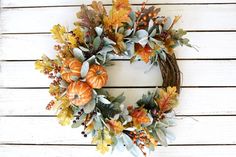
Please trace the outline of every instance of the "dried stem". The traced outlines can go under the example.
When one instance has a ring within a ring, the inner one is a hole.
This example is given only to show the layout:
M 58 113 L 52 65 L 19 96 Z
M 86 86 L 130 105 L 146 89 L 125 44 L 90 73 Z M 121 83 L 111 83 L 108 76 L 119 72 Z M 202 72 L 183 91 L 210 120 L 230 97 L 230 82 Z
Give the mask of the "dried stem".
M 166 54 L 166 61 L 162 60 L 159 56 L 158 59 L 158 60 L 162 76 L 163 80 L 163 82 L 162 86 L 165 88 L 169 86 L 176 86 L 178 94 L 179 92 L 180 94 L 180 87 L 181 77 L 179 67 L 177 63 L 176 58 L 174 54 L 172 55 Z

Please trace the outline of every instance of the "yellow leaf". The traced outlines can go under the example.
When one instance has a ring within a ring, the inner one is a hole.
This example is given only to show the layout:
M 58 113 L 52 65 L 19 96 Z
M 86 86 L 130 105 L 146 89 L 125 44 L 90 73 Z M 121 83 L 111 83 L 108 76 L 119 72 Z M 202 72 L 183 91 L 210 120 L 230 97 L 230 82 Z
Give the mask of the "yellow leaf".
M 105 29 L 110 30 L 108 29 L 112 28 L 116 29 L 114 28 L 119 27 L 123 25 L 123 23 L 128 22 L 130 21 L 129 14 L 130 11 L 125 9 L 121 9 L 118 11 L 114 9 L 112 9 L 109 16 L 105 16 L 103 20 L 104 22 Z
M 93 137 L 92 142 L 93 144 L 97 144 L 96 148 L 99 152 L 103 154 L 109 151 L 109 149 L 108 145 L 112 144 L 111 136 L 110 135 L 107 129 L 102 129 L 104 130 L 98 130 L 96 135 Z
M 57 116 L 58 119 L 60 124 L 64 126 L 67 125 L 69 125 L 71 120 L 73 119 L 73 112 L 71 108 L 69 106 L 68 108 L 64 108 L 61 110 L 59 112 Z
M 53 96 L 58 96 L 60 93 L 60 88 L 58 83 L 58 85 L 50 84 L 49 89 L 49 93 Z
M 108 123 L 108 124 L 112 130 L 115 134 L 120 134 L 124 129 L 124 128 L 121 122 L 120 121 L 110 120 L 106 122 Z
M 66 31 L 65 27 L 58 24 L 59 25 L 54 25 L 52 29 L 51 28 L 51 32 L 52 34 L 54 39 L 59 43 L 65 43 L 66 40 L 64 34 L 65 36 Z
M 81 28 L 82 27 L 78 26 L 73 30 L 73 34 L 74 32 L 76 39 L 77 37 L 77 41 L 78 39 L 80 43 L 84 43 L 84 33 Z
M 159 90 L 159 96 L 156 100 L 157 104 L 159 105 L 160 111 L 164 112 L 168 111 L 177 106 L 177 99 L 178 95 L 176 87 L 172 87 L 168 86 L 166 90 L 162 89 Z
M 74 36 L 70 34 L 68 34 L 68 42 L 69 42 L 71 47 L 74 48 L 77 46 L 77 41 L 75 37 L 76 36 Z

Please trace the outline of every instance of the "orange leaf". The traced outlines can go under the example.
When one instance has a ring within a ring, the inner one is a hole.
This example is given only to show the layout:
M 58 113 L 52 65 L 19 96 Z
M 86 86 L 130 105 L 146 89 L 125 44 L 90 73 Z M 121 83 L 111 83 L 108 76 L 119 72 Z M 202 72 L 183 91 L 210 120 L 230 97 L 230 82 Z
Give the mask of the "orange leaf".
M 172 87 L 168 86 L 166 90 L 162 89 L 159 90 L 159 96 L 156 100 L 157 104 L 159 105 L 160 111 L 165 112 L 170 110 L 175 107 L 176 107 L 177 103 L 178 92 L 177 94 L 176 89 L 177 91 L 176 87 Z
M 117 10 L 123 9 L 130 10 L 130 7 L 129 0 L 113 0 L 113 8 L 115 8 Z
M 136 44 L 135 47 L 136 54 L 140 56 L 142 60 L 146 63 L 148 63 L 150 59 L 150 56 L 151 58 L 154 54 L 153 50 L 147 45 L 144 47 L 140 46 L 142 45 Z

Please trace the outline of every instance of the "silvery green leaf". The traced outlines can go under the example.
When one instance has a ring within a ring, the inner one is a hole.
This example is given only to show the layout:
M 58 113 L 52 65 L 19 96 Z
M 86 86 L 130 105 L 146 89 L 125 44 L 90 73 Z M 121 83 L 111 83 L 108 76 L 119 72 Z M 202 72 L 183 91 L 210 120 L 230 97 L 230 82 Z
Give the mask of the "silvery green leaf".
M 172 21 L 170 17 L 167 17 L 167 19 L 166 23 L 165 23 L 163 28 L 164 30 L 168 30 L 172 23 Z
M 67 88 L 68 87 L 68 83 L 66 81 L 62 80 L 60 82 L 60 87 L 63 88 Z
M 159 28 L 159 34 L 163 33 L 162 32 L 162 26 L 160 24 L 158 28 Z
M 149 36 L 152 37 L 154 37 L 156 34 L 156 29 L 153 29 L 153 30 Z
M 102 128 L 103 126 L 100 118 L 98 114 L 94 119 L 95 123 L 94 121 L 94 129 L 98 130 Z
M 91 66 L 95 61 L 96 56 L 95 55 L 91 56 L 88 60 L 87 58 L 87 61 Z
M 93 43 L 94 48 L 96 51 L 99 47 L 101 43 L 101 39 L 98 35 L 94 40 Z
M 96 55 L 96 58 L 100 60 L 100 61 L 104 61 L 102 60 L 104 59 L 102 55 Z
M 110 46 L 106 46 L 102 48 L 103 49 L 98 52 L 98 53 L 103 54 L 108 52 L 113 51 L 113 47 L 109 45 Z
M 169 141 L 174 141 L 176 138 L 172 132 L 168 129 L 167 128 L 165 134 L 166 132 L 166 137 L 168 140 Z
M 124 27 L 120 27 L 118 31 L 118 33 L 123 34 L 124 32 Z
M 152 19 L 149 21 L 148 28 L 148 32 L 151 30 L 154 24 L 153 20 Z
M 148 38 L 148 32 L 146 30 L 140 29 L 142 30 L 138 30 L 136 33 L 137 38 L 139 39 Z
M 131 34 L 133 30 L 134 29 L 128 29 L 129 30 L 126 30 L 124 35 L 126 36 L 124 37 L 130 36 L 128 35 L 132 35 Z
M 88 114 L 89 113 L 91 113 L 95 108 L 95 104 L 96 104 L 94 99 L 93 99 L 83 107 L 84 112 Z
M 80 49 L 84 52 L 89 52 L 89 49 L 86 48 L 82 46 L 79 46 Z
M 148 39 L 156 44 L 158 44 L 160 42 L 154 38 L 151 37 Z
M 97 65 L 100 65 L 100 63 L 97 59 L 96 57 L 95 62 Z
M 148 37 L 147 39 L 146 37 L 142 39 L 137 42 L 143 47 L 145 47 L 145 46 L 148 42 Z
M 133 20 L 131 21 L 136 21 L 136 15 L 134 11 L 131 11 L 129 16 L 131 16 L 129 17 Z
M 81 77 L 84 78 L 87 74 L 89 70 L 89 63 L 90 62 L 86 61 L 84 62 L 83 63 L 81 69 Z
M 95 27 L 95 30 L 98 36 L 102 36 L 101 35 L 103 31 L 103 29 L 99 27 Z
M 128 150 L 132 149 L 133 145 L 134 146 L 133 142 L 128 135 L 127 135 L 123 133 L 122 136 L 123 137 L 123 141 L 127 149 Z
M 106 37 L 104 37 L 103 40 L 104 40 L 106 44 L 111 45 L 109 44 L 113 45 L 116 45 L 116 43 L 112 40 Z
M 113 100 L 112 102 L 117 102 L 121 103 L 124 102 L 124 101 L 126 97 L 124 96 L 124 92 L 122 93 Z
M 164 123 L 160 121 L 159 121 L 157 122 L 156 123 L 156 127 L 161 128 L 169 127 L 168 126 L 168 124 Z
M 83 53 L 79 48 L 75 48 L 74 47 L 73 52 L 74 57 L 78 59 L 82 62 L 86 59 L 85 58 Z
M 159 139 L 159 142 L 164 146 L 168 146 L 165 134 L 161 129 L 156 129 L 156 133 Z
M 76 128 L 80 127 L 83 122 L 84 122 L 86 115 L 87 114 L 83 114 L 79 117 L 78 121 L 77 119 L 75 124 L 74 122 L 71 126 L 72 128 Z
M 153 50 L 155 46 L 155 43 L 151 41 L 148 41 L 148 44 Z
M 61 74 L 60 73 L 56 73 L 56 77 L 61 77 Z
M 126 43 L 127 47 L 127 50 L 130 56 L 131 56 L 135 53 L 135 49 L 134 44 L 133 42 L 128 42 L 130 43 Z
M 79 77 L 77 76 L 70 76 L 71 80 L 76 81 L 80 80 L 79 79 Z
M 161 51 L 160 51 L 159 55 L 162 60 L 166 61 L 166 56 L 165 52 Z
M 104 103 L 105 104 L 111 104 L 111 102 L 105 98 L 103 97 L 98 97 L 100 102 Z
M 134 157 L 143 157 L 143 152 L 137 147 L 139 146 L 134 145 L 132 149 L 131 148 L 130 152 Z

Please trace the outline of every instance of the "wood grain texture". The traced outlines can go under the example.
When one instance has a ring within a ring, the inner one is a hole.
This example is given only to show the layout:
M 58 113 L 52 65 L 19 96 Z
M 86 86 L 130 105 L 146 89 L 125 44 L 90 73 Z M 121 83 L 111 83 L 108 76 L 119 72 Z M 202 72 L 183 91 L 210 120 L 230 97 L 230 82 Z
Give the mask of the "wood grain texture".
M 177 58 L 182 59 L 207 59 L 216 58 L 220 59 L 229 58 L 236 58 L 236 52 L 235 54 L 236 44 L 235 45 L 236 37 L 236 32 L 190 32 L 185 36 L 190 39 L 191 43 L 198 48 L 199 52 L 194 49 L 186 47 L 181 47 L 176 49 Z M 56 44 L 50 34 L 27 34 L 25 35 L 3 35 L 0 41 L 2 43 L 1 50 L 0 59 L 7 60 L 34 60 L 40 58 L 44 54 L 48 55 L 49 57 L 54 58 L 55 56 L 55 51 L 52 46 Z M 11 44 L 14 43 L 14 46 Z
M 175 111 L 177 115 L 236 115 L 236 104 L 231 102 L 236 102 L 236 98 L 234 95 L 236 92 L 236 88 L 183 88 L 180 95 L 179 100 L 179 105 Z M 47 104 L 53 97 L 49 96 L 48 89 L 0 89 L 0 115 L 6 115 L 10 116 L 13 115 L 29 115 L 27 116 L 55 115 L 55 112 L 46 110 L 45 108 Z M 132 89 L 120 88 L 119 89 L 111 88 L 112 89 L 107 89 L 112 95 L 117 96 L 123 92 L 126 97 L 124 104 L 135 104 L 137 100 L 139 100 L 143 94 L 149 91 L 154 91 L 154 88 L 136 88 Z
M 76 20 L 75 14 L 79 11 L 79 7 L 59 7 L 55 8 L 38 8 L 8 9 L 2 9 L 1 21 L 3 22 L 2 29 L 2 33 L 16 33 L 49 32 L 53 25 L 59 23 L 65 26 L 69 29 L 73 28 L 73 24 Z M 231 5 L 188 5 L 190 6 L 182 5 L 163 5 L 160 15 L 170 16 L 173 17 L 177 15 L 181 15 L 182 17 L 176 26 L 177 28 L 181 27 L 187 30 L 236 30 L 236 21 L 232 20 L 236 15 L 235 8 L 236 10 L 236 4 Z M 217 20 L 211 20 L 216 18 L 217 16 Z M 21 19 L 20 23 L 17 19 Z
M 89 4 L 93 1 L 91 0 L 79 0 L 81 1 L 75 0 L 49 0 L 51 1 L 45 0 L 36 1 L 34 0 L 2 0 L 2 7 L 30 7 L 35 6 L 33 7 L 42 6 L 63 6 L 74 5 Z M 154 4 L 158 3 L 159 4 L 163 4 L 170 3 L 168 4 L 177 3 L 175 4 L 182 3 L 187 3 L 185 4 L 192 3 L 194 4 L 197 3 L 235 3 L 235 0 L 207 0 L 209 1 L 201 0 L 167 0 L 169 1 L 163 0 L 157 0 L 159 1 L 153 0 L 148 0 L 149 5 L 150 4 L 154 3 Z M 135 4 L 140 4 L 144 1 L 142 0 L 130 0 L 130 3 Z M 111 0 L 100 0 L 105 4 L 111 4 Z
M 1 143 L 17 143 L 40 144 L 90 144 L 91 140 L 91 137 L 86 138 L 82 137 L 81 130 L 82 132 L 82 128 L 73 129 L 69 126 L 62 127 L 57 121 L 58 120 L 54 117 L 0 117 L 0 125 L 5 127 L 1 127 L 0 134 Z M 170 131 L 173 132 L 176 138 L 173 142 L 168 143 L 177 145 L 189 144 L 235 144 L 236 140 L 236 136 L 235 135 L 236 129 L 235 125 L 236 121 L 236 116 L 199 116 L 194 116 L 192 117 L 178 117 L 176 121 L 177 126 L 170 128 Z
M 236 60 L 226 60 L 228 61 L 221 60 L 217 61 L 211 60 L 212 61 L 198 60 L 194 61 L 190 60 L 182 60 L 178 61 L 179 65 L 184 77 L 183 76 L 182 85 L 185 86 L 236 86 Z M 145 74 L 145 70 L 147 70 L 149 66 L 142 62 L 136 62 L 130 65 L 129 61 L 116 61 L 114 66 L 107 67 L 109 78 L 107 86 L 114 86 L 118 87 L 125 86 L 134 86 L 132 87 L 141 86 L 160 86 L 162 82 L 160 71 L 158 67 L 153 67 L 149 72 Z M 0 76 L 0 85 L 3 87 L 46 87 L 50 84 L 51 80 L 34 69 L 34 62 L 2 62 L 2 73 Z
M 85 157 L 83 156 L 90 157 L 118 157 L 122 156 L 127 157 L 133 157 L 129 152 L 125 151 L 121 152 L 122 151 L 115 151 L 114 153 L 110 153 L 103 155 L 97 153 L 95 147 L 93 146 L 85 146 L 81 147 L 77 146 L 25 146 L 3 145 L 1 146 L 0 147 L 0 156 L 9 157 L 32 157 L 32 154 L 34 154 L 34 157 L 50 157 L 54 156 L 59 157 L 76 157 L 80 156 Z M 236 151 L 236 146 L 181 146 L 169 146 L 168 148 L 162 147 L 158 147 L 156 151 L 151 153 L 149 157 L 157 157 L 155 156 L 164 157 L 201 157 L 199 156 L 206 157 L 235 157 Z M 88 152 L 89 149 L 89 154 Z

